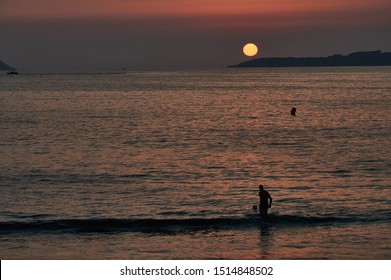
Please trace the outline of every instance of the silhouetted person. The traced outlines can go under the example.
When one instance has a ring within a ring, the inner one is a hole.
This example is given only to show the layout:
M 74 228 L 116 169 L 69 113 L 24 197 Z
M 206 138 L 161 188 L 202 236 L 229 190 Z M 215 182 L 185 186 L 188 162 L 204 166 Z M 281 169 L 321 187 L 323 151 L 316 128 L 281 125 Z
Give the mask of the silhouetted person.
M 272 198 L 269 193 L 265 190 L 264 191 L 263 185 L 259 185 L 259 195 L 260 201 L 259 208 L 260 216 L 262 217 L 266 217 L 268 212 L 268 208 L 270 208 L 272 203 Z
M 294 116 L 296 115 L 296 109 L 294 106 L 291 110 L 291 115 Z

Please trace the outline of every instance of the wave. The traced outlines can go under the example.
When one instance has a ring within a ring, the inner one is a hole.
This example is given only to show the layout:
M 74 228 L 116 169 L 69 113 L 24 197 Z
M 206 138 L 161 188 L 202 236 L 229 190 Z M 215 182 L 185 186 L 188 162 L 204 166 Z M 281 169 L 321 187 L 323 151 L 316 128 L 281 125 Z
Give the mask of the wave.
M 265 226 L 307 226 L 334 225 L 343 223 L 366 222 L 374 222 L 374 220 L 362 220 L 355 218 L 321 217 L 309 217 L 282 215 L 272 215 L 266 218 L 261 219 L 256 215 L 251 215 L 241 218 L 215 218 L 207 219 L 203 218 L 181 219 L 75 219 L 45 220 L 0 222 L 0 234 L 13 233 L 17 232 L 26 233 L 54 233 L 58 232 L 62 233 L 105 232 L 109 233 L 124 232 L 165 233 L 173 233 L 197 231 L 207 230 L 230 229 L 247 229 Z

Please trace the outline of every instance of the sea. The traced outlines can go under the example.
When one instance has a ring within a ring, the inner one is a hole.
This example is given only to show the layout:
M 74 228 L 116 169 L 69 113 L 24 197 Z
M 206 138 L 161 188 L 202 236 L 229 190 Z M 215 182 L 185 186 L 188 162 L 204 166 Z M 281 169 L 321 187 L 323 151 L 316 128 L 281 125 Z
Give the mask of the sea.
M 196 260 L 245 259 L 294 260 L 298 259 L 367 260 L 391 260 L 391 67 L 318 67 L 314 68 L 237 68 L 179 71 L 135 71 L 107 73 L 20 75 L 0 75 L 0 258 L 33 260 L 86 259 L 167 260 L 192 259 Z M 274 199 L 267 218 L 260 218 L 253 206 L 259 204 L 258 187 L 261 183 Z M 289 113 L 294 106 L 297 110 L 294 116 Z

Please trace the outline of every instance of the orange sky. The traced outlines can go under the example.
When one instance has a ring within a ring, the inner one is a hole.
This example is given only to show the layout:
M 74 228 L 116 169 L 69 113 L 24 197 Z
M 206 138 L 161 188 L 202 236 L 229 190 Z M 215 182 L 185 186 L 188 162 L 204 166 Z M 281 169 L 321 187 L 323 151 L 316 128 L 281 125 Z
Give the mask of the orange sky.
M 220 68 L 241 62 L 247 58 L 243 57 L 242 48 L 245 43 L 250 42 L 256 43 L 259 47 L 258 57 L 287 56 L 322 56 L 336 54 L 347 54 L 354 51 L 375 50 L 391 51 L 391 0 L 385 0 L 191 0 L 0 0 L 0 59 L 23 71 L 93 71 L 119 69 L 141 69 Z
M 0 14 L 2 19 L 38 19 L 49 18 L 100 17 L 136 17 L 200 15 L 253 14 L 268 14 L 313 12 L 317 12 L 321 11 L 325 12 L 347 10 L 345 11 L 373 9 L 373 7 L 390 9 L 390 0 L 330 0 L 326 1 L 308 0 L 203 0 L 192 1 L 186 0 L 75 0 L 1 0 L 0 5 Z

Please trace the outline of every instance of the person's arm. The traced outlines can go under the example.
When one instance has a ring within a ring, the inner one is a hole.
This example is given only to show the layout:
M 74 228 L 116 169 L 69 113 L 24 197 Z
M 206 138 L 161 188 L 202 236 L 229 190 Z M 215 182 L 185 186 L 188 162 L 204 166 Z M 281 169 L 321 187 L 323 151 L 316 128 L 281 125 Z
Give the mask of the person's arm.
M 272 202 L 272 198 L 269 193 L 268 196 L 270 200 L 268 207 L 269 208 L 271 208 Z

